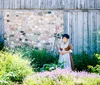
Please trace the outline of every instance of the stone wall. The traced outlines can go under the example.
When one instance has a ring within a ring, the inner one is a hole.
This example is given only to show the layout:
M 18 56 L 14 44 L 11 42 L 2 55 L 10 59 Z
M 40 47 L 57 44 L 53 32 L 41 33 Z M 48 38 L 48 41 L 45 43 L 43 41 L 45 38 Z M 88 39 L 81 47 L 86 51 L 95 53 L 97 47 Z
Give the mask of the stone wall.
M 56 33 L 58 34 L 58 38 L 59 36 L 59 35 L 63 33 L 63 30 L 64 26 L 63 28 L 64 22 L 63 15 L 64 15 L 63 11 L 59 11 L 39 10 L 35 11 L 27 10 L 29 11 L 24 10 L 20 11 L 22 10 L 5 10 L 4 13 L 4 18 L 5 34 L 6 32 L 5 37 L 5 42 L 7 43 L 4 43 L 12 48 L 16 47 L 17 46 L 21 46 L 25 44 L 31 45 L 32 46 L 44 48 L 45 46 L 49 47 L 53 47 L 55 39 Z

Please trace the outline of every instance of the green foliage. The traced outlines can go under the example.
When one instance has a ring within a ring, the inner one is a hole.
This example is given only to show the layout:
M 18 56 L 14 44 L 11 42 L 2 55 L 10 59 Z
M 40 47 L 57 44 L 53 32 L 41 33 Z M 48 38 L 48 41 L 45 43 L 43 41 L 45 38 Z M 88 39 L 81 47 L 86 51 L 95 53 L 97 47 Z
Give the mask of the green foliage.
M 60 68 L 64 68 L 64 63 L 60 63 L 56 64 L 54 63 L 50 63 L 52 64 L 44 64 L 42 68 L 40 68 L 40 70 L 41 72 L 46 71 L 51 71 L 56 69 L 60 67 Z
M 20 55 L 24 58 L 28 58 L 32 55 L 30 55 L 32 50 L 35 48 L 28 46 L 30 45 L 25 44 L 25 45 L 18 47 L 17 47 L 13 49 L 9 49 L 8 51 L 14 54 L 16 54 Z
M 0 50 L 2 50 L 4 46 L 4 42 L 0 42 Z
M 48 64 L 53 63 L 57 64 L 58 60 L 58 58 L 53 56 L 45 50 L 33 50 L 32 49 L 30 58 L 31 60 L 31 65 L 33 66 L 34 70 L 39 71 L 40 71 L 40 68 L 42 68 L 44 64 Z
M 94 54 L 94 55 L 97 59 L 97 65 L 95 66 L 89 65 L 88 67 L 89 71 L 94 72 L 100 74 L 100 54 Z
M 57 65 L 52 63 L 53 64 L 44 64 L 42 68 L 40 68 L 41 73 L 42 72 L 44 71 L 48 71 L 55 70 L 57 67 Z
M 14 54 L 13 56 L 12 54 L 7 52 L 2 52 L 1 50 L 0 55 L 0 70 L 1 68 L 0 73 L 0 85 L 6 85 L 12 82 L 16 82 L 21 83 L 23 81 L 24 77 L 33 72 L 32 71 L 32 70 L 30 66 L 29 67 L 29 62 L 26 60 L 22 59 L 18 56 Z
M 50 63 L 57 64 L 58 62 L 58 56 L 53 56 L 52 53 L 51 53 L 44 49 L 42 50 L 36 49 L 27 45 L 23 45 L 25 46 L 18 47 L 14 49 L 11 49 L 10 52 L 15 53 L 16 53 L 22 56 L 22 58 L 26 58 L 30 60 L 31 63 L 30 63 L 34 70 L 35 71 L 40 71 L 40 68 L 42 68 L 44 64 L 52 64 Z
M 97 63 L 97 58 L 93 56 L 90 56 L 84 52 L 83 52 L 80 54 L 73 55 L 73 58 L 75 69 L 79 71 L 86 70 L 88 70 L 88 67 L 86 66 L 90 65 L 95 66 Z
M 14 49 L 10 50 L 10 52 L 19 54 L 20 55 L 21 53 L 22 58 L 27 58 L 32 62 L 30 63 L 34 70 L 35 71 L 41 71 L 50 70 L 52 67 L 52 69 L 54 68 L 55 70 L 56 64 L 58 68 L 59 67 L 63 68 L 63 64 L 59 65 L 61 64 L 58 64 L 58 56 L 53 56 L 51 52 L 46 51 L 45 49 L 41 50 L 35 49 L 34 48 L 27 45 L 23 45 L 25 46 L 18 47 Z M 73 55 L 73 57 L 75 69 L 79 71 L 84 70 L 88 70 L 88 67 L 86 66 L 90 65 L 95 66 L 97 63 L 97 61 L 96 57 L 92 56 L 90 56 L 84 52 L 80 53 L 82 54 Z

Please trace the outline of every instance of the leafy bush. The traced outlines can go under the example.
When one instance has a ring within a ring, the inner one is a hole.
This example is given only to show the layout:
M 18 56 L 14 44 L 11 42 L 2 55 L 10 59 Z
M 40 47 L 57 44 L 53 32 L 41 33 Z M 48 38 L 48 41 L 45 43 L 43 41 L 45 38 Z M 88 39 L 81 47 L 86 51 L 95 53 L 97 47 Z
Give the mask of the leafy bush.
M 23 45 L 25 46 L 18 47 L 14 49 L 11 49 L 10 52 L 15 53 L 17 53 L 18 54 L 19 52 L 19 56 L 21 53 L 22 57 L 22 58 L 26 58 L 30 60 L 32 62 L 30 63 L 34 70 L 35 71 L 40 71 L 40 70 L 43 66 L 45 64 L 51 64 L 52 63 L 57 64 L 58 62 L 58 56 L 53 56 L 52 53 L 51 53 L 44 49 L 40 50 L 34 48 L 27 45 Z
M 30 56 L 31 62 L 32 67 L 33 65 L 33 69 L 34 67 L 37 72 L 38 70 L 39 72 L 40 68 L 42 68 L 44 64 L 48 64 L 53 63 L 57 64 L 58 62 L 58 58 L 53 56 L 45 50 L 32 50 L 30 55 L 32 56 Z
M 19 46 L 12 49 L 9 49 L 8 51 L 14 54 L 16 54 L 20 55 L 24 58 L 28 58 L 32 55 L 30 55 L 32 50 L 35 48 L 28 46 L 30 45 L 25 44 L 25 45 L 19 47 Z
M 46 72 L 36 73 L 31 76 L 26 77 L 24 80 L 24 85 L 100 85 L 100 75 L 95 74 L 91 74 L 83 71 L 81 72 L 71 72 L 66 69 L 57 69 L 55 70 L 50 72 Z
M 75 69 L 79 71 L 86 70 L 88 70 L 88 65 L 90 65 L 95 66 L 97 63 L 97 58 L 93 56 L 90 56 L 84 52 L 83 52 L 80 54 L 73 55 L 73 58 Z
M 100 74 L 100 54 L 94 54 L 94 55 L 97 59 L 97 65 L 96 66 L 88 65 L 88 68 L 90 72 L 94 72 Z
M 30 74 L 31 72 L 32 74 L 32 70 L 30 66 L 28 61 L 20 58 L 20 57 L 16 55 L 12 55 L 11 53 L 5 52 L 0 51 L 0 81 L 1 79 L 0 85 L 7 85 L 3 83 L 7 83 L 16 82 L 21 83 L 23 81 L 24 77 Z
M 64 67 L 64 61 L 63 63 L 59 63 L 57 64 L 53 63 L 49 64 L 44 64 L 42 68 L 40 68 L 41 73 L 42 72 L 45 71 L 50 71 L 55 70 L 55 69 L 60 67 L 61 68 L 63 69 Z
M 57 56 L 53 56 L 51 52 L 46 51 L 45 49 L 41 50 L 35 49 L 34 48 L 27 45 L 23 45 L 25 46 L 18 47 L 16 48 L 11 50 L 10 52 L 14 53 L 21 54 L 23 58 L 28 58 L 31 62 L 31 64 L 34 70 L 37 71 L 41 71 L 50 70 L 52 66 L 55 70 L 55 67 L 58 63 L 58 54 Z M 86 66 L 90 65 L 95 66 L 97 64 L 97 60 L 96 57 L 92 56 L 90 56 L 84 52 L 82 52 L 82 53 L 74 55 L 73 54 L 73 58 L 75 69 L 79 71 L 84 70 L 88 70 L 88 67 Z M 63 67 L 63 64 L 61 64 L 60 67 Z M 54 66 L 51 65 L 56 65 Z

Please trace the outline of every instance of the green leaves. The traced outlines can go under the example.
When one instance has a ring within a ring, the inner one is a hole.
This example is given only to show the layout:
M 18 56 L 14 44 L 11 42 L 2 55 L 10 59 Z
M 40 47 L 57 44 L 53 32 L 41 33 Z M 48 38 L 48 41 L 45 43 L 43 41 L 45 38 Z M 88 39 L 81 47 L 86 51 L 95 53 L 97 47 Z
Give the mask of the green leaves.
M 84 52 L 83 52 L 80 54 L 73 55 L 74 65 L 76 70 L 80 71 L 84 70 L 88 70 L 88 65 L 90 65 L 95 66 L 97 63 L 97 58 L 93 56 L 90 56 Z
M 32 73 L 32 69 L 29 65 L 29 62 L 26 60 L 25 60 L 14 54 L 14 55 L 8 52 L 2 52 L 1 50 L 0 55 L 0 80 L 3 81 L 1 80 L 8 82 L 8 83 L 11 82 L 17 82 L 21 83 L 23 81 L 24 77 L 31 73 Z M 5 84 L 0 84 L 1 85 L 7 85 Z
M 97 59 L 97 65 L 93 67 L 94 66 L 89 65 L 91 66 L 88 66 L 88 69 L 92 72 L 100 74 L 100 54 L 94 54 L 94 55 Z

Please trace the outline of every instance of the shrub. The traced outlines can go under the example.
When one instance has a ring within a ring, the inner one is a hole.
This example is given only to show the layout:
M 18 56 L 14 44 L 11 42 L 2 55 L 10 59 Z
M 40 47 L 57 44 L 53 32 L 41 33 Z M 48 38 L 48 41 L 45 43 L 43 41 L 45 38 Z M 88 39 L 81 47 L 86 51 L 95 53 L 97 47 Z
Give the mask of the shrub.
M 19 46 L 12 49 L 9 49 L 8 51 L 14 54 L 18 54 L 22 56 L 24 58 L 29 58 L 30 56 L 31 51 L 34 49 L 34 48 L 26 44 L 24 45 L 19 47 Z
M 100 75 L 88 73 L 83 71 L 81 72 L 71 72 L 66 69 L 57 69 L 55 70 L 50 72 L 46 72 L 36 73 L 31 76 L 26 77 L 24 80 L 24 85 L 99 85 L 100 83 Z
M 21 59 L 19 56 L 15 55 L 11 55 L 13 54 L 6 52 L 2 52 L 1 50 L 0 55 L 0 70 L 1 68 L 0 73 L 0 79 L 2 82 L 0 82 L 1 83 L 4 81 L 15 82 L 21 83 L 23 81 L 24 77 L 33 72 L 32 71 L 32 70 L 30 66 L 29 67 L 29 62 L 27 60 Z M 0 85 L 3 85 L 3 84 L 1 84 Z M 5 85 L 6 85 L 5 83 L 4 85 Z
M 88 65 L 90 65 L 95 66 L 97 63 L 97 58 L 93 56 L 90 56 L 84 52 L 82 52 L 82 53 L 74 55 L 73 54 L 73 58 L 75 69 L 79 71 L 86 70 L 88 71 Z
M 96 66 L 88 65 L 88 68 L 90 72 L 94 72 L 100 74 L 100 54 L 94 54 L 94 55 L 97 59 L 97 65 Z
M 39 50 L 34 48 L 27 45 L 23 45 L 25 46 L 18 47 L 14 49 L 11 49 L 10 52 L 15 53 L 17 53 L 18 55 L 18 53 L 22 55 L 22 58 L 26 58 L 30 60 L 32 62 L 30 63 L 34 70 L 35 71 L 40 71 L 40 70 L 43 66 L 45 64 L 52 64 L 50 63 L 57 64 L 58 62 L 58 56 L 53 56 L 51 52 L 49 52 L 45 49 Z
M 48 64 L 53 63 L 57 64 L 58 62 L 58 58 L 53 56 L 45 50 L 32 50 L 30 56 L 31 54 L 30 58 L 31 60 L 31 64 L 35 70 L 36 71 L 40 71 L 40 68 L 42 68 L 44 64 Z
M 53 63 L 49 64 L 44 64 L 42 68 L 40 68 L 41 73 L 42 72 L 45 71 L 50 71 L 55 70 L 55 69 L 60 67 L 61 68 L 63 69 L 64 67 L 64 61 L 63 63 L 59 63 L 57 64 Z

